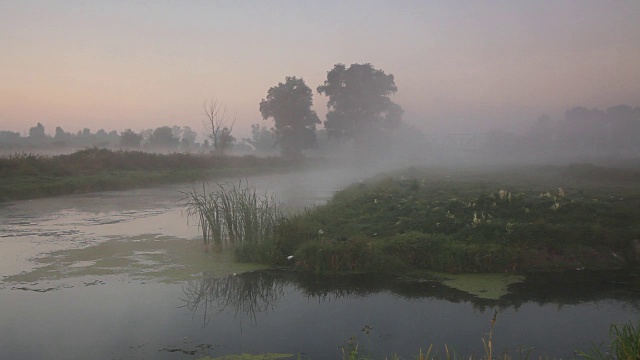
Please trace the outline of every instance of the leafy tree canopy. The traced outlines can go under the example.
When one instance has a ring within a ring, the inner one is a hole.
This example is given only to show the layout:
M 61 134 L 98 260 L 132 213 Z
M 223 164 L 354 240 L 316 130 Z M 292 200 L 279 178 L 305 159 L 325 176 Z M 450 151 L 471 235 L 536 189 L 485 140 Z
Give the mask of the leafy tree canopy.
M 149 139 L 149 143 L 151 147 L 158 148 L 174 148 L 178 146 L 179 140 L 178 138 L 174 136 L 172 127 L 167 126 L 163 126 L 155 129 L 151 135 Z
M 303 79 L 292 76 L 286 77 L 285 82 L 268 89 L 267 97 L 260 102 L 260 111 L 264 120 L 271 118 L 275 120 L 274 132 L 276 139 L 276 144 L 280 146 L 283 155 L 289 157 L 298 157 L 302 155 L 302 150 L 314 146 L 316 142 L 315 132 L 316 126 L 320 121 L 315 111 L 311 109 L 313 103 L 312 98 L 312 91 L 305 83 Z
M 121 147 L 130 148 L 139 148 L 143 139 L 142 135 L 138 134 L 134 132 L 130 129 L 126 129 L 121 135 L 120 140 L 120 145 Z
M 386 128 L 393 128 L 400 122 L 403 112 L 402 108 L 391 100 L 389 96 L 397 92 L 393 74 L 386 75 L 382 70 L 375 69 L 370 63 L 365 64 L 353 64 L 348 68 L 343 64 L 336 64 L 332 70 L 328 72 L 324 84 L 317 88 L 318 92 L 329 97 L 327 105 L 328 111 L 324 125 L 328 132 L 329 137 L 347 138 L 370 137 L 372 132 Z
M 38 122 L 36 126 L 30 128 L 29 131 L 29 137 L 36 140 L 42 140 L 46 138 L 44 126 L 39 122 Z

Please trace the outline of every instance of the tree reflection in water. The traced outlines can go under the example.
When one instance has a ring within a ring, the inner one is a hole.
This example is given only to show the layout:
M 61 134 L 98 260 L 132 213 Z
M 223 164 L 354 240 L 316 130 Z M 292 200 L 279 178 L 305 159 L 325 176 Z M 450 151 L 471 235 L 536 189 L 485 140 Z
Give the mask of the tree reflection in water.
M 272 309 L 278 299 L 282 298 L 284 294 L 284 281 L 266 272 L 253 272 L 239 275 L 231 275 L 220 278 L 208 278 L 189 281 L 183 288 L 184 298 L 180 299 L 186 304 L 182 305 L 195 313 L 202 306 L 204 310 L 203 326 L 207 325 L 210 320 L 208 312 L 210 308 L 218 313 L 228 310 L 232 310 L 236 317 L 240 312 L 249 315 L 252 321 L 256 322 L 256 313 L 264 312 Z
M 581 272 L 553 274 L 530 274 L 524 282 L 511 285 L 509 294 L 497 300 L 481 299 L 465 292 L 447 287 L 438 282 L 392 276 L 361 274 L 334 276 L 325 276 L 303 273 L 272 270 L 266 270 L 218 278 L 212 278 L 189 281 L 183 288 L 185 307 L 194 312 L 204 306 L 204 325 L 208 325 L 210 308 L 220 312 L 230 309 L 237 315 L 244 312 L 255 323 L 257 313 L 264 312 L 274 308 L 276 303 L 284 297 L 286 288 L 290 287 L 303 294 L 309 299 L 316 298 L 318 302 L 333 301 L 343 298 L 362 298 L 385 292 L 407 299 L 420 299 L 429 298 L 443 300 L 453 303 L 467 302 L 471 304 L 475 310 L 483 312 L 489 309 L 502 311 L 509 308 L 518 309 L 525 303 L 556 304 L 559 308 L 566 304 L 573 305 L 589 301 L 617 300 L 625 302 L 628 306 L 640 312 L 640 276 L 627 271 Z

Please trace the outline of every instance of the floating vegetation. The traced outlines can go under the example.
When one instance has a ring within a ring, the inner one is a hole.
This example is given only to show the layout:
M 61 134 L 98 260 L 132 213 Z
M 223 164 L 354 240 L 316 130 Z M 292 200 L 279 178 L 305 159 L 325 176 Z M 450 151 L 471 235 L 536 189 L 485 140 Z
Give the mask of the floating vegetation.
M 519 275 L 500 273 L 497 274 L 491 273 L 485 274 L 435 274 L 436 277 L 441 278 L 442 284 L 452 288 L 466 292 L 482 299 L 497 300 L 509 293 L 508 289 L 509 285 L 523 281 L 524 277 Z
M 204 276 L 218 277 L 260 269 L 265 266 L 246 263 L 236 263 L 232 252 L 204 254 L 198 250 L 199 242 L 169 237 L 159 237 L 153 234 L 147 234 L 128 238 L 108 240 L 85 248 L 58 250 L 34 259 L 36 267 L 30 271 L 4 277 L 3 281 L 13 283 L 29 283 L 92 276 L 126 275 L 138 279 L 155 279 L 165 282 L 176 282 L 190 280 Z M 97 282 L 90 285 L 99 285 L 103 282 Z

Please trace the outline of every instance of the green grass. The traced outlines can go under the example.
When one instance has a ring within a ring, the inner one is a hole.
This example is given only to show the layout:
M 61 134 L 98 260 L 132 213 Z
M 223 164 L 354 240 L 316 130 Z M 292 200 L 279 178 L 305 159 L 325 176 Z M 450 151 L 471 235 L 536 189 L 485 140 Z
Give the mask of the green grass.
M 148 187 L 156 185 L 200 181 L 215 177 L 228 176 L 245 176 L 268 171 L 283 170 L 302 165 L 289 163 L 279 158 L 258 158 L 253 156 L 227 157 L 215 156 L 208 154 L 186 154 L 182 153 L 164 154 L 149 153 L 140 151 L 113 151 L 105 149 L 91 148 L 66 155 L 46 156 L 22 153 L 0 158 L 0 201 L 37 198 L 69 194 Z
M 317 272 L 346 271 L 396 273 L 418 270 L 429 270 L 453 273 L 468 272 L 529 272 L 586 269 L 610 269 L 637 264 L 637 256 L 631 243 L 640 233 L 640 194 L 638 184 L 628 182 L 636 170 L 614 170 L 615 177 L 606 180 L 606 169 L 598 168 L 594 175 L 589 166 L 498 169 L 482 169 L 448 172 L 414 168 L 398 173 L 381 175 L 337 192 L 328 203 L 288 218 L 278 224 L 271 247 L 243 251 L 241 255 L 267 251 L 278 256 L 251 257 L 243 260 L 266 261 L 274 265 L 283 265 L 282 256 L 295 255 L 293 263 L 297 269 Z

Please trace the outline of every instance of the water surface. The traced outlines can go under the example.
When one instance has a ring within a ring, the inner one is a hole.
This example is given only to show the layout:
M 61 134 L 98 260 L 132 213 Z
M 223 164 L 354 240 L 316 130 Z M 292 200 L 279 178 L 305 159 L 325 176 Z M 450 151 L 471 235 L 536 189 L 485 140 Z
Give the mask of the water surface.
M 452 346 L 461 354 L 480 353 L 493 316 L 498 311 L 493 340 L 499 350 L 514 352 L 521 346 L 533 347 L 535 353 L 570 359 L 575 349 L 587 349 L 592 343 L 606 340 L 610 322 L 638 321 L 639 284 L 636 275 L 622 272 L 566 274 L 562 276 L 540 275 L 509 287 L 509 293 L 498 300 L 484 299 L 431 281 L 374 276 L 325 277 L 274 271 L 258 271 L 256 266 L 234 263 L 229 255 L 203 253 L 197 224 L 184 217 L 181 199 L 190 186 L 180 185 L 141 190 L 106 192 L 0 204 L 0 347 L 3 358 L 28 359 L 66 359 L 81 358 L 104 359 L 187 359 L 236 353 L 292 353 L 315 359 L 341 358 L 341 348 L 354 335 L 361 349 L 372 354 L 389 355 L 396 352 L 406 358 L 415 357 L 420 348 Z M 324 202 L 336 190 L 360 178 L 343 171 L 323 171 L 261 176 L 247 179 L 260 190 L 274 192 L 283 202 L 296 209 Z

